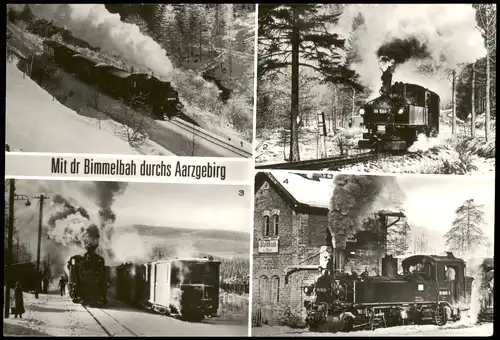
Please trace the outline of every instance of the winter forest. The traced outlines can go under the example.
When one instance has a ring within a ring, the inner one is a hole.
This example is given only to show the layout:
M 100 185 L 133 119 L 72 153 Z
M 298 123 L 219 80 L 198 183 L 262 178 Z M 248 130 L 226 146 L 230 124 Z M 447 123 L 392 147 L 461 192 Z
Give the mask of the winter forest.
M 207 129 L 216 132 L 227 130 L 248 141 L 252 140 L 253 114 L 253 89 L 255 26 L 255 4 L 110 4 L 105 6 L 108 13 L 119 14 L 121 22 L 137 25 L 142 36 L 136 43 L 151 38 L 163 49 L 172 65 L 164 64 L 163 68 L 168 75 L 178 92 L 186 114 Z M 141 70 L 134 61 L 144 64 L 152 64 L 161 57 L 149 55 L 151 61 L 137 60 L 149 56 L 125 55 L 124 48 L 110 37 L 109 43 L 102 43 L 107 38 L 86 35 L 86 39 L 81 39 L 71 32 L 61 28 L 61 18 L 57 17 L 53 20 L 48 20 L 25 5 L 22 11 L 9 9 L 9 20 L 33 36 L 35 41 L 49 38 L 67 44 L 85 54 L 127 71 Z M 123 32 L 122 39 L 130 39 L 133 37 L 125 37 Z M 150 68 L 147 72 L 157 74 Z M 154 65 L 161 70 L 163 65 Z
M 352 131 L 348 131 L 349 118 L 356 116 L 361 104 L 378 96 L 381 82 L 383 52 L 400 43 L 404 57 L 398 61 L 393 80 L 420 84 L 438 93 L 441 98 L 441 125 L 450 126 L 452 137 L 482 138 L 483 142 L 494 142 L 496 109 L 496 5 L 490 4 L 458 5 L 452 9 L 444 7 L 456 5 L 380 5 L 302 4 L 298 5 L 259 5 L 259 16 L 257 112 L 256 119 L 257 133 L 256 162 L 264 162 L 271 158 L 293 161 L 318 158 L 317 147 L 317 112 L 324 112 L 329 155 L 341 155 L 356 148 L 353 142 Z M 417 44 L 425 53 L 418 54 L 418 49 L 412 50 Z M 415 6 L 415 10 L 405 9 L 404 6 Z M 463 47 L 465 41 L 473 45 Z

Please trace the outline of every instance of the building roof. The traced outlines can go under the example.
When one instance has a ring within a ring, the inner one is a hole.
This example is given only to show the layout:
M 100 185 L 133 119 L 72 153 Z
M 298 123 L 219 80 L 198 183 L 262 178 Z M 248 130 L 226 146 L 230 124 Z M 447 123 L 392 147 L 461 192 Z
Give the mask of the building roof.
M 332 179 L 325 179 L 321 178 L 317 180 L 310 179 L 303 175 L 284 171 L 276 171 L 272 173 L 261 172 L 256 175 L 255 191 L 259 190 L 265 181 L 268 181 L 277 193 L 297 212 L 311 212 L 311 210 L 315 210 L 317 214 L 328 214 L 330 201 L 333 192 L 334 184 Z

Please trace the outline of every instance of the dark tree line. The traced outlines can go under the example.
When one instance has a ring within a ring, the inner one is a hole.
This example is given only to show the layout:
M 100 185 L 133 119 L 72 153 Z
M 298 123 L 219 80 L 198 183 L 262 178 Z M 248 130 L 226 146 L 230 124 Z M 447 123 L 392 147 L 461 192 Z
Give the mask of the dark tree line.
M 471 135 L 474 136 L 476 127 L 475 121 L 476 115 L 484 115 L 484 126 L 478 126 L 484 128 L 486 133 L 486 139 L 490 140 L 490 121 L 491 117 L 496 117 L 496 4 L 473 4 L 476 11 L 477 28 L 481 33 L 483 37 L 486 51 L 486 56 L 472 63 L 466 64 L 462 66 L 457 78 L 456 89 L 457 117 L 463 120 L 467 120 L 470 116 L 471 124 Z

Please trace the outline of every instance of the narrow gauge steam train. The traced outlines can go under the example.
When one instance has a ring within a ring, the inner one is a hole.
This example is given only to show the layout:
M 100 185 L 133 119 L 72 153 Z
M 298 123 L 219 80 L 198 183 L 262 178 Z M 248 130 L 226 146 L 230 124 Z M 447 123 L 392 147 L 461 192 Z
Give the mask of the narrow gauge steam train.
M 161 81 L 155 77 L 144 73 L 130 73 L 124 70 L 100 62 L 89 57 L 85 56 L 74 50 L 53 40 L 45 40 L 43 43 L 44 53 L 52 57 L 55 63 L 66 71 L 75 75 L 87 84 L 95 86 L 105 93 L 115 98 L 131 101 L 133 99 L 134 103 L 140 102 L 151 108 L 153 118 L 162 120 L 166 118 L 171 118 L 175 116 L 182 115 L 182 119 L 188 119 L 182 113 L 183 106 L 179 99 L 178 93 L 173 88 L 169 82 Z M 198 125 L 191 120 L 188 122 Z
M 68 276 L 69 280 L 68 285 L 69 294 L 72 299 L 73 303 L 79 303 L 84 305 L 97 306 L 103 306 L 107 304 L 107 298 L 109 267 L 105 266 L 105 261 L 103 257 L 95 253 L 95 247 L 88 247 L 87 252 L 83 255 L 75 255 L 70 258 L 67 265 L 69 275 Z
M 177 259 L 139 264 L 127 263 L 110 269 L 111 286 L 112 292 L 118 299 L 129 304 L 149 309 L 162 314 L 173 316 L 177 316 L 190 321 L 200 321 L 207 317 L 216 316 L 219 305 L 219 280 L 220 262 L 214 261 L 212 257 L 207 258 Z
M 389 79 L 381 90 L 381 95 L 367 103 L 358 111 L 363 118 L 363 123 L 367 131 L 363 135 L 363 139 L 358 141 L 358 148 L 363 149 L 369 149 L 377 151 L 405 151 L 416 141 L 419 134 L 424 134 L 428 137 L 435 137 L 439 132 L 440 106 L 440 97 L 435 93 L 419 85 L 407 83 L 397 82 L 392 86 Z
M 483 262 L 481 266 L 482 272 L 482 279 L 480 291 L 480 301 L 481 305 L 478 319 L 481 321 L 493 321 L 494 297 L 494 258 L 486 258 Z
M 307 317 L 306 321 L 311 330 L 341 330 L 348 331 L 361 328 L 374 329 L 378 327 L 394 326 L 412 322 L 417 324 L 429 321 L 438 325 L 443 325 L 450 321 L 460 320 L 459 302 L 464 301 L 467 293 L 466 289 L 465 262 L 459 258 L 455 258 L 451 252 L 447 256 L 425 255 L 417 255 L 409 257 L 402 261 L 403 274 L 399 275 L 397 271 L 398 259 L 386 255 L 382 260 L 382 276 L 370 277 L 366 275 L 348 274 L 344 273 L 332 274 L 326 273 L 319 278 L 315 284 L 304 288 L 305 295 L 311 296 L 314 292 L 316 301 L 305 301 L 304 305 L 307 311 Z

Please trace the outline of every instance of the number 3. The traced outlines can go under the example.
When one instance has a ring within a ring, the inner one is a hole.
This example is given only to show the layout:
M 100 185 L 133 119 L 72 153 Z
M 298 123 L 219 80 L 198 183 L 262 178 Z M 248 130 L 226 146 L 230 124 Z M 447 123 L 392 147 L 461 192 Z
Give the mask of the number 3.
M 239 190 L 239 196 L 244 196 L 244 190 Z

